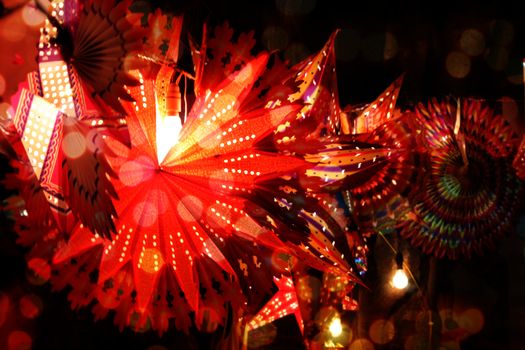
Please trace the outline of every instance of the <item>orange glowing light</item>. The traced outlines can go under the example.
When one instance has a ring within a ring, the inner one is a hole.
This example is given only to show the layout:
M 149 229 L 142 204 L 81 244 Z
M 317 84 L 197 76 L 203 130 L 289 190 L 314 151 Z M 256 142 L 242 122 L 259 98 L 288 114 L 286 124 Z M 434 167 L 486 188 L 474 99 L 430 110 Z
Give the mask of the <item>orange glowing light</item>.
M 483 328 L 484 324 L 484 317 L 482 312 L 478 309 L 474 308 L 471 308 L 466 310 L 459 316 L 458 321 L 459 325 L 470 333 L 473 334 L 480 332 Z
M 369 329 L 369 334 L 370 338 L 373 342 L 377 344 L 382 345 L 386 344 L 393 340 L 395 333 L 395 327 L 392 321 L 383 319 L 379 319 L 374 321 L 371 325 Z
M 148 273 L 152 274 L 156 273 L 163 267 L 164 263 L 161 252 L 157 249 L 153 248 L 146 248 L 140 255 L 141 257 L 139 261 L 141 269 Z
M 392 286 L 397 289 L 401 290 L 406 288 L 408 285 L 408 278 L 404 270 L 402 269 L 397 269 L 392 279 Z
M 371 343 L 368 339 L 362 338 L 361 338 L 354 340 L 351 344 L 348 350 L 374 350 L 375 348 L 372 342 Z

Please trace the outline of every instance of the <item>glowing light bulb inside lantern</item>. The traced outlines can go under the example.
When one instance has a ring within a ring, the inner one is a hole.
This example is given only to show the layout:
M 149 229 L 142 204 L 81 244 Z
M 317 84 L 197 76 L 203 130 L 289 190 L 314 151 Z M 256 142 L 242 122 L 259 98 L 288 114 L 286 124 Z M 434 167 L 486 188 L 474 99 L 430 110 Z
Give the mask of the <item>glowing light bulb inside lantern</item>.
M 333 337 L 337 337 L 341 335 L 343 330 L 341 320 L 338 316 L 337 316 L 333 318 L 329 326 L 329 329 L 330 333 Z
M 392 279 L 392 283 L 393 287 L 400 290 L 406 288 L 408 285 L 408 278 L 404 270 L 402 269 L 397 269 Z
M 403 268 L 403 257 L 402 255 L 399 251 L 396 255 L 396 260 L 397 268 L 396 272 L 395 272 L 391 282 L 393 287 L 397 289 L 401 290 L 407 287 L 408 285 L 408 278 Z
M 178 82 L 171 82 L 169 88 L 166 98 L 166 115 L 164 116 L 157 111 L 157 154 L 159 162 L 162 162 L 172 147 L 178 143 L 179 139 L 179 135 L 182 128 L 182 120 L 180 116 L 181 110 L 181 95 L 179 85 L 178 87 Z

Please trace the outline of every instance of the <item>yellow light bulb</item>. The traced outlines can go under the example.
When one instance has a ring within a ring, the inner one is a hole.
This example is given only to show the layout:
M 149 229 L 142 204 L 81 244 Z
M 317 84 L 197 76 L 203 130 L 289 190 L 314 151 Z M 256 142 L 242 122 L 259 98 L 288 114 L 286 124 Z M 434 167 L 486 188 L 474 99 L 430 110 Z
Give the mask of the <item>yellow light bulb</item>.
M 403 289 L 407 287 L 408 285 L 408 278 L 404 270 L 402 269 L 397 269 L 392 279 L 392 286 L 397 289 Z
M 329 326 L 329 329 L 330 333 L 333 337 L 337 337 L 341 335 L 342 333 L 342 326 L 340 318 L 336 316 L 336 317 L 333 318 Z

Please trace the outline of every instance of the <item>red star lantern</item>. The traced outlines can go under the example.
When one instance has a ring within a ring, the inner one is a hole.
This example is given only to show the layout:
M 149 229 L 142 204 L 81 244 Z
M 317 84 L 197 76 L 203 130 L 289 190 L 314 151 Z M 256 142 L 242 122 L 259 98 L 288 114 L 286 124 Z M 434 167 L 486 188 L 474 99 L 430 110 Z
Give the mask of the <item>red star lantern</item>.
M 283 276 L 280 278 L 274 277 L 275 284 L 278 288 L 278 290 L 274 295 L 260 310 L 256 315 L 249 320 L 246 326 L 248 332 L 260 327 L 291 314 L 295 316 L 298 325 L 302 334 L 304 330 L 304 324 L 300 309 L 294 284 L 291 277 Z

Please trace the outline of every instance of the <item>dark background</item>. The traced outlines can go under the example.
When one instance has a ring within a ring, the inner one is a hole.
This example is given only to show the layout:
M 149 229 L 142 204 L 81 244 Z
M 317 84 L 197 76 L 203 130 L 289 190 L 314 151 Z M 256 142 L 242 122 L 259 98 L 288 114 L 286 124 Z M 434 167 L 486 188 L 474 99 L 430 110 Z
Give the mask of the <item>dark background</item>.
M 280 49 L 292 64 L 320 49 L 334 30 L 341 29 L 336 42 L 337 70 L 341 105 L 369 102 L 401 74 L 406 73 L 399 104 L 409 104 L 434 96 L 448 95 L 480 98 L 492 101 L 505 100 L 510 104 L 512 113 L 508 116 L 521 133 L 524 123 L 523 110 L 524 100 L 522 60 L 525 56 L 525 29 L 522 3 L 505 1 L 469 2 L 434 1 L 415 4 L 401 1 L 377 2 L 298 0 L 266 1 L 199 1 L 135 1 L 136 8 L 157 7 L 185 15 L 184 33 L 198 37 L 204 20 L 214 25 L 228 21 L 237 32 L 254 30 L 257 49 Z M 0 296 L 9 295 L 11 303 L 4 309 L 0 299 L 0 348 L 5 348 L 8 333 L 17 329 L 27 332 L 32 337 L 32 349 L 137 349 L 150 350 L 210 348 L 216 341 L 218 334 L 194 334 L 188 337 L 174 331 L 160 338 L 154 333 L 136 334 L 127 329 L 119 331 L 110 319 L 94 321 L 89 310 L 70 311 L 65 292 L 52 292 L 48 284 L 38 285 L 27 274 L 23 257 L 24 250 L 17 246 L 7 218 L 2 217 L 0 224 Z M 429 279 L 430 265 L 435 264 L 436 300 L 454 309 L 476 308 L 484 313 L 484 330 L 442 349 L 521 349 L 525 346 L 522 333 L 525 328 L 525 290 L 524 227 L 523 223 L 493 251 L 481 257 L 460 261 L 436 261 L 405 245 L 405 252 L 414 264 L 414 272 L 424 287 Z M 428 295 L 420 295 L 412 291 L 394 300 L 382 290 L 384 266 L 390 266 L 393 257 L 379 240 L 372 244 L 373 255 L 367 280 L 373 290 L 362 295 L 364 318 L 392 318 L 398 320 L 396 340 L 382 346 L 376 344 L 376 349 L 413 349 L 426 347 L 406 343 L 414 331 L 414 320 L 422 309 L 421 303 Z M 275 341 L 266 349 L 301 349 L 301 336 L 291 316 L 275 322 L 277 333 Z M 21 315 L 19 299 L 25 295 L 35 295 L 41 302 L 40 314 L 32 319 Z M 6 102 L 21 78 L 7 79 L 9 88 L 2 97 Z M 34 63 L 29 58 L 19 70 L 31 70 Z M 3 48 L 2 56 L 12 55 L 8 47 Z M 2 188 L 2 199 L 8 194 Z M 2 317 L 8 317 L 3 325 Z

